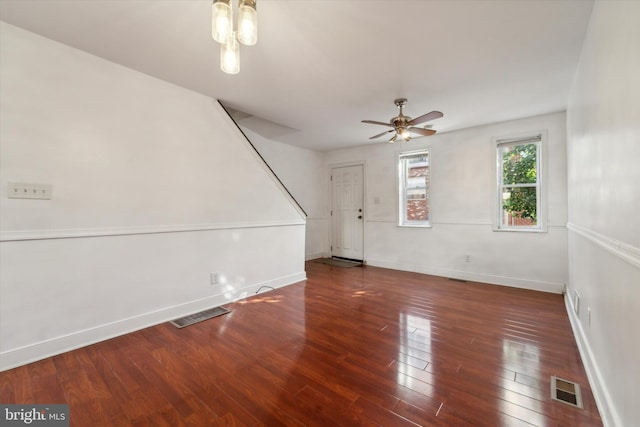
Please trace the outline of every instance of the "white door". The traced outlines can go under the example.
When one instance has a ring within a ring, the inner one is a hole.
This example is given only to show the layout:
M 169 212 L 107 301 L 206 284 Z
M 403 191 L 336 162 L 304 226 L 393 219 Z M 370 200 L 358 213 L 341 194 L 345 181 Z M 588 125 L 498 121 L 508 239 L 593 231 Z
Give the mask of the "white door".
M 333 168 L 331 176 L 332 192 L 331 227 L 332 232 L 331 245 L 331 252 L 332 256 L 347 258 L 357 260 L 363 260 L 363 229 L 364 225 L 363 198 L 363 165 Z

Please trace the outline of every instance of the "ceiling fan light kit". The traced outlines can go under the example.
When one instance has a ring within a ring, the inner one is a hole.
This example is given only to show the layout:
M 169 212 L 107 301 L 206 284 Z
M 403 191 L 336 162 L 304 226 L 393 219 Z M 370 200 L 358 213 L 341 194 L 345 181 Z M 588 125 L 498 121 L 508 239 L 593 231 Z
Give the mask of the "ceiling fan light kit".
M 240 70 L 239 44 L 254 46 L 257 42 L 257 11 L 256 0 L 240 0 L 237 8 L 238 12 L 237 30 L 234 29 L 232 0 L 213 0 L 212 7 L 212 36 L 215 41 L 221 44 L 220 59 L 220 65 L 223 72 L 230 74 L 237 74 Z
M 435 111 L 419 116 L 413 119 L 403 114 L 403 109 L 407 102 L 407 98 L 397 98 L 394 102 L 399 109 L 399 115 L 391 119 L 389 123 L 370 120 L 363 120 L 364 123 L 388 126 L 394 128 L 368 138 L 375 139 L 384 135 L 395 131 L 395 135 L 387 142 L 394 143 L 399 137 L 406 142 L 417 137 L 434 135 L 436 131 L 432 129 L 415 127 L 415 125 L 439 118 L 443 117 L 443 112 Z M 412 134 L 418 135 L 413 136 Z

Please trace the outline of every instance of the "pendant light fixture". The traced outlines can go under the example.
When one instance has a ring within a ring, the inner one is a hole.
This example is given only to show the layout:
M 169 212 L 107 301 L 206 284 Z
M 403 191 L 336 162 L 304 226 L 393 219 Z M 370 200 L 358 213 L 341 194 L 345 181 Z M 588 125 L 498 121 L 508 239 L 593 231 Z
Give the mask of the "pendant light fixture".
M 227 42 L 221 46 L 220 55 L 220 64 L 222 71 L 228 74 L 236 74 L 240 71 L 239 52 L 239 45 L 235 32 L 227 38 Z
M 249 46 L 255 45 L 257 41 L 257 19 L 256 0 L 240 0 L 238 12 L 237 39 L 243 44 Z
M 213 0 L 212 9 L 212 36 L 214 40 L 221 44 L 220 62 L 222 71 L 229 74 L 236 74 L 240 71 L 239 43 L 249 46 L 254 46 L 257 42 L 257 17 L 256 0 L 240 0 L 237 8 L 238 16 L 236 28 L 234 32 L 233 11 L 232 0 Z

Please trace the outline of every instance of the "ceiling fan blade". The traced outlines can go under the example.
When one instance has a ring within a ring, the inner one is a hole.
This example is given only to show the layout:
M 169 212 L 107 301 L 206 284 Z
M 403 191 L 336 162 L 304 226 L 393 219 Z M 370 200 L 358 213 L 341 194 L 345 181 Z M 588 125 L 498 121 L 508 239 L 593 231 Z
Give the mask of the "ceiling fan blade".
M 407 129 L 411 132 L 418 134 L 422 136 L 428 136 L 432 135 L 436 133 L 436 131 L 432 129 L 427 129 L 415 127 L 411 127 Z
M 397 139 L 398 138 L 398 134 L 396 134 L 387 142 L 392 143 L 394 143 Z
M 380 125 L 391 127 L 395 127 L 394 126 L 393 124 L 376 121 L 368 120 L 362 120 L 362 123 L 364 123 Z
M 390 130 L 382 132 L 382 133 L 376 135 L 369 138 L 370 139 L 374 139 L 382 136 L 386 134 L 394 131 L 394 129 L 390 129 Z
M 407 125 L 411 126 L 428 121 L 443 117 L 443 113 L 442 113 L 438 111 L 433 111 L 431 112 L 415 118 L 411 120 Z

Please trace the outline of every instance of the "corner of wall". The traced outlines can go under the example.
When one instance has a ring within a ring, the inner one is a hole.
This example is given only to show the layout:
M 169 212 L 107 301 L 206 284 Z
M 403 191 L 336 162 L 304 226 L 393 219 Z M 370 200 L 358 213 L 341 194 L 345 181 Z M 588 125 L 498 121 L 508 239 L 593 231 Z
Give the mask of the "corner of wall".
M 564 293 L 564 298 L 565 306 L 576 341 L 583 364 L 599 411 L 603 422 L 604 427 L 622 427 L 623 425 L 613 403 L 612 397 L 604 380 L 584 330 L 580 321 L 575 314 L 573 303 L 568 293 Z

